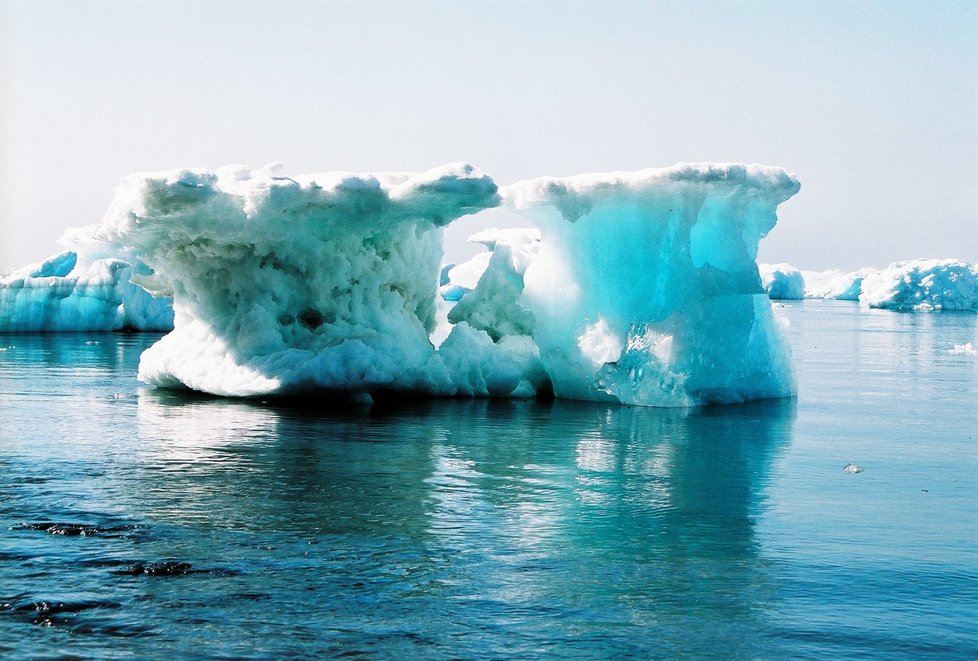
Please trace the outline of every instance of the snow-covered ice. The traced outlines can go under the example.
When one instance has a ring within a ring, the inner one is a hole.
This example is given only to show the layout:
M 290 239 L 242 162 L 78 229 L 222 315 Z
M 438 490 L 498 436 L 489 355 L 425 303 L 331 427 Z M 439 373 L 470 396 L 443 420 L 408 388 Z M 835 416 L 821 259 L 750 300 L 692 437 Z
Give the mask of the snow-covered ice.
M 534 328 L 534 314 L 519 302 L 524 288 L 523 275 L 527 268 L 535 260 L 540 248 L 540 231 L 530 228 L 521 228 L 506 230 L 492 228 L 470 236 L 470 241 L 484 244 L 490 252 L 478 253 L 468 264 L 486 263 L 478 280 L 471 292 L 464 296 L 448 315 L 448 319 L 452 324 L 464 321 L 474 328 L 485 330 L 496 342 L 506 336 L 532 336 Z
M 873 271 L 867 268 L 851 272 L 847 272 L 839 270 L 813 271 L 805 270 L 801 272 L 805 283 L 805 297 L 817 299 L 858 301 L 863 279 Z
M 920 259 L 895 263 L 884 269 L 866 276 L 862 282 L 859 301 L 871 307 L 899 310 L 930 310 L 971 311 L 978 310 L 978 269 L 973 265 L 957 259 Z
M 163 386 L 182 385 L 220 395 L 253 396 L 317 389 L 354 393 L 386 389 L 454 394 L 457 386 L 427 338 L 435 326 L 435 300 L 442 246 L 442 228 L 457 217 L 498 205 L 497 187 L 491 178 L 468 164 L 452 164 L 423 173 L 354 174 L 333 172 L 292 178 L 281 175 L 277 165 L 253 171 L 239 165 L 213 171 L 191 169 L 130 175 L 124 179 L 105 218 L 107 235 L 139 250 L 156 274 L 141 283 L 153 292 L 174 295 L 175 330 L 143 354 L 138 375 L 147 383 Z

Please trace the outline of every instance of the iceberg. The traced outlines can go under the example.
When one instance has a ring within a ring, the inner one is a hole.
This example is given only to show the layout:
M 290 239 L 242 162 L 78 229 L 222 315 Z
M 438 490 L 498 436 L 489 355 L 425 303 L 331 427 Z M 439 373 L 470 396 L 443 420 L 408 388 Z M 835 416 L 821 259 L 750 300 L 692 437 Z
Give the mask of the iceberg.
M 954 311 L 978 311 L 978 269 L 973 265 L 957 259 L 919 259 L 895 263 L 882 270 L 866 276 L 862 282 L 859 301 L 869 307 L 908 311 L 912 310 L 927 311 L 939 310 Z
M 470 164 L 454 163 L 420 173 L 324 173 L 289 177 L 278 163 L 254 171 L 244 166 L 137 173 L 123 178 L 101 225 L 77 234 L 70 250 L 4 277 L 4 292 L 68 289 L 86 301 L 106 301 L 105 326 L 150 327 L 162 317 L 145 306 L 164 305 L 173 330 L 142 354 L 138 377 L 157 387 L 185 387 L 222 396 L 267 397 L 314 391 L 356 397 L 393 391 L 442 396 L 527 397 L 546 395 L 648 406 L 683 406 L 789 396 L 795 390 L 787 339 L 767 297 L 756 263 L 757 243 L 776 225 L 776 207 L 800 189 L 795 177 L 781 169 L 756 165 L 681 164 L 671 168 L 526 180 L 500 189 L 490 177 Z M 502 204 L 528 216 L 537 227 L 483 231 L 470 238 L 487 249 L 465 264 L 441 266 L 443 228 L 457 218 Z M 68 322 L 71 295 L 63 297 L 57 322 L 43 321 L 48 327 L 93 324 L 102 313 L 86 307 Z M 6 321 L 21 318 L 8 312 L 31 307 L 21 298 L 3 314 Z
M 152 293 L 173 296 L 174 330 L 142 355 L 138 378 L 156 386 L 183 386 L 219 395 L 238 396 L 284 395 L 312 389 L 352 394 L 391 390 L 453 395 L 459 390 L 428 338 L 434 330 L 443 227 L 456 218 L 499 204 L 498 188 L 491 178 L 468 164 L 451 164 L 423 173 L 357 174 L 334 172 L 292 178 L 280 175 L 281 166 L 275 164 L 253 171 L 243 166 L 134 174 L 123 179 L 103 223 L 107 237 L 137 249 L 155 273 L 139 282 Z M 498 380 L 482 379 L 499 387 Z
M 776 264 L 758 264 L 759 268 L 762 284 L 769 297 L 773 300 L 800 300 L 805 298 L 805 280 L 801 271 L 786 263 Z
M 556 396 L 654 406 L 682 406 L 788 396 L 796 390 L 788 343 L 761 283 L 756 260 L 758 243 L 776 224 L 776 207 L 800 190 L 797 178 L 781 169 L 757 165 L 717 164 L 680 164 L 670 168 L 582 175 L 564 178 L 544 177 L 512 184 L 501 191 L 508 206 L 527 215 L 541 231 L 540 253 L 524 273 L 523 305 L 536 317 L 533 335 Z
M 0 277 L 0 332 L 114 331 L 121 330 L 167 331 L 173 328 L 173 314 L 169 298 L 155 298 L 131 281 L 135 278 L 150 276 L 151 271 L 132 250 L 100 239 L 98 226 L 68 229 L 59 241 L 67 249 L 39 263 L 20 268 Z

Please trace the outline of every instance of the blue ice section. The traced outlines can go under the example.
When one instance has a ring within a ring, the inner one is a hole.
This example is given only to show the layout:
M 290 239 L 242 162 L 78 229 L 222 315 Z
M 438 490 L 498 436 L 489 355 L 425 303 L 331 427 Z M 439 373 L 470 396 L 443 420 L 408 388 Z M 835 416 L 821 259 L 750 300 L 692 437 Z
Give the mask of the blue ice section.
M 658 170 L 537 179 L 507 187 L 503 192 L 509 205 L 526 213 L 542 230 L 541 256 L 526 270 L 524 301 L 538 320 L 533 335 L 557 397 L 619 401 L 630 405 L 679 406 L 790 396 L 795 388 L 787 339 L 774 316 L 755 263 L 758 242 L 776 223 L 775 207 L 799 190 L 797 179 L 782 170 L 760 166 L 693 164 Z
M 803 273 L 788 264 L 781 263 L 779 264 L 760 264 L 759 268 L 763 287 L 771 300 L 801 300 L 805 298 L 806 285 Z
M 0 332 L 40 332 L 142 330 L 166 331 L 173 328 L 173 314 L 171 302 L 166 298 L 155 298 L 132 282 L 133 275 L 146 277 L 152 272 L 137 259 L 102 258 L 83 262 L 75 251 L 68 250 L 37 264 L 23 268 L 0 278 Z M 117 247 L 103 246 L 102 250 L 125 252 Z
M 46 260 L 30 273 L 30 276 L 35 278 L 54 277 L 65 277 L 74 269 L 77 263 L 77 254 L 73 251 L 69 250 L 58 254 Z

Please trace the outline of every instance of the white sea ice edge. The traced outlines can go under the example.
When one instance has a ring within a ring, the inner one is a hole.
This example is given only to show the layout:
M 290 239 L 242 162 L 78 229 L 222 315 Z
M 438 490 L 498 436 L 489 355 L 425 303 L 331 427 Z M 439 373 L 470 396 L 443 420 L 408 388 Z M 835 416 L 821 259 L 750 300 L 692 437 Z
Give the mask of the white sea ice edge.
M 253 397 L 325 390 L 350 395 L 390 390 L 434 395 L 531 396 L 552 389 L 557 396 L 657 406 L 680 406 L 792 395 L 794 383 L 787 341 L 766 297 L 755 261 L 758 242 L 776 225 L 775 207 L 799 190 L 798 180 L 780 168 L 731 164 L 681 164 L 671 168 L 535 179 L 498 189 L 491 177 L 463 162 L 420 173 L 282 175 L 280 165 L 253 170 L 240 166 L 134 174 L 124 178 L 96 236 L 137 253 L 146 270 L 135 280 L 153 295 L 173 297 L 174 330 L 142 355 L 138 377 L 154 386 L 182 386 L 220 395 Z M 527 215 L 540 229 L 472 237 L 491 249 L 462 288 L 468 293 L 448 314 L 449 327 L 436 334 L 438 286 L 459 267 L 439 276 L 443 226 L 460 217 L 501 203 Z

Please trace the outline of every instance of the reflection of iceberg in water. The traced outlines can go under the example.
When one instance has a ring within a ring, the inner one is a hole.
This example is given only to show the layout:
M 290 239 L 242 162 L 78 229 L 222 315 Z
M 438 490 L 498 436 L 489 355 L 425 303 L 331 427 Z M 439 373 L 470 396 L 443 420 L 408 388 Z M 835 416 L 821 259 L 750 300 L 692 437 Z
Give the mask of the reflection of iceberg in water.
M 138 418 L 142 460 L 162 472 L 168 491 L 183 492 L 187 497 L 171 501 L 167 517 L 205 520 L 216 527 L 293 531 L 307 536 L 368 532 L 383 524 L 385 535 L 423 526 L 422 497 L 411 492 L 422 487 L 414 477 L 430 473 L 429 448 L 433 435 L 423 418 L 414 422 L 412 435 L 409 422 L 377 420 L 368 408 L 351 407 L 346 401 L 341 411 L 282 406 L 268 407 L 257 403 L 151 389 L 140 392 Z
M 524 645 L 547 644 L 588 650 L 598 641 L 611 653 L 703 654 L 725 648 L 734 656 L 757 656 L 768 593 L 753 522 L 763 514 L 764 491 L 773 455 L 790 440 L 795 402 L 777 400 L 736 407 L 687 411 L 603 406 L 583 403 L 473 400 L 422 402 L 356 410 L 316 411 L 144 392 L 139 401 L 140 434 L 148 462 L 171 462 L 179 471 L 154 471 L 150 491 L 176 493 L 166 514 L 182 521 L 203 520 L 219 528 L 273 530 L 303 540 L 304 563 L 332 572 L 346 572 L 346 583 L 329 596 L 347 625 L 368 629 L 392 618 L 466 655 L 459 632 L 493 626 L 506 634 L 494 654 L 516 653 Z M 362 595 L 347 586 L 354 580 L 369 586 L 372 614 L 363 617 Z M 649 648 L 635 649 L 634 626 L 648 630 Z M 192 443 L 177 440 L 188 429 L 202 430 Z
M 743 407 L 688 412 L 639 408 L 605 408 L 558 401 L 541 422 L 538 411 L 511 407 L 524 421 L 502 420 L 480 440 L 468 427 L 456 426 L 440 453 L 452 461 L 439 463 L 443 471 L 434 483 L 452 487 L 432 494 L 438 506 L 431 512 L 433 533 L 457 548 L 483 537 L 493 536 L 504 551 L 485 597 L 532 609 L 545 609 L 548 604 L 562 611 L 581 600 L 601 604 L 601 616 L 622 625 L 649 626 L 651 635 L 662 636 L 660 650 L 673 654 L 715 649 L 719 639 L 739 653 L 760 626 L 765 579 L 753 533 L 754 519 L 762 513 L 763 491 L 773 452 L 789 441 L 794 412 L 793 402 L 771 401 Z M 492 513 L 473 522 L 467 513 L 475 511 Z M 462 477 L 453 468 L 462 462 L 468 467 Z M 701 641 L 687 639 L 694 629 Z M 675 602 L 688 597 L 688 605 Z

